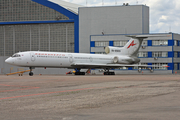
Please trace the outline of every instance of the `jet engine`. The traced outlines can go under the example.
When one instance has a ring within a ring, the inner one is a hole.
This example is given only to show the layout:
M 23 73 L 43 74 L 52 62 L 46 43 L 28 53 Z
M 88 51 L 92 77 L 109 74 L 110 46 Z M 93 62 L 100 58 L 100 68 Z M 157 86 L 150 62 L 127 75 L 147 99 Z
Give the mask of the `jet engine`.
M 107 46 L 105 49 L 105 53 L 108 54 L 117 54 L 121 53 L 122 48 L 114 47 Z
M 113 63 L 118 64 L 135 64 L 140 62 L 140 59 L 135 57 L 131 57 L 119 56 L 115 56 L 113 60 Z

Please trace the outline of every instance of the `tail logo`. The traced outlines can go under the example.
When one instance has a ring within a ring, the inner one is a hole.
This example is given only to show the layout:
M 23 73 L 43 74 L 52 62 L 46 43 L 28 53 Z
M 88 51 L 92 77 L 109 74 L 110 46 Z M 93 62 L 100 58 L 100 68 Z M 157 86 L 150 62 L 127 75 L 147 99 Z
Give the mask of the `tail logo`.
M 131 48 L 129 47 L 133 46 L 137 44 L 134 44 L 134 39 L 129 46 L 126 48 Z

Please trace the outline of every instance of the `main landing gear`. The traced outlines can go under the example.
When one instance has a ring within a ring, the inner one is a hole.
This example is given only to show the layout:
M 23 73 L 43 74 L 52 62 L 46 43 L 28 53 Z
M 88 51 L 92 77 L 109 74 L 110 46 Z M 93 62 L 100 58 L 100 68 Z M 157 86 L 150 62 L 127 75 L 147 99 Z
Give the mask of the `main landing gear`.
M 75 72 L 76 70 L 75 75 L 85 75 L 85 72 L 80 72 L 81 69 L 80 68 L 76 68 L 75 70 Z
M 34 68 L 30 67 L 29 66 L 30 71 L 29 76 L 33 76 L 33 74 L 32 69 Z
M 115 72 L 109 72 L 109 69 L 105 69 L 106 72 L 104 72 L 104 75 L 115 75 Z

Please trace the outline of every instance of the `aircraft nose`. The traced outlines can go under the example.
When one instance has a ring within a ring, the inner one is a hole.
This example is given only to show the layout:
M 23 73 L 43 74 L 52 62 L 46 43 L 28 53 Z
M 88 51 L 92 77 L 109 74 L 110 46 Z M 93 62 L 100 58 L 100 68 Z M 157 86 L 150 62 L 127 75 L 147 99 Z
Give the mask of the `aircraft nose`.
M 5 63 L 12 64 L 13 62 L 11 58 L 9 58 L 5 60 Z

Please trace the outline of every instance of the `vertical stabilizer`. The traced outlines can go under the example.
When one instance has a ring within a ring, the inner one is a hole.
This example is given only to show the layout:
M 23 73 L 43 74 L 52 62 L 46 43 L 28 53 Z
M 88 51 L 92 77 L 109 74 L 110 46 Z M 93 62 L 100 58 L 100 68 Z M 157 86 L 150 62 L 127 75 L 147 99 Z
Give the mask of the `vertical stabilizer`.
M 131 38 L 127 44 L 123 47 L 122 48 L 116 47 L 111 47 L 109 46 L 105 48 L 105 50 L 106 54 L 119 55 L 123 55 L 133 57 L 137 57 L 138 52 L 141 46 L 143 39 L 148 38 L 146 37 L 129 36 L 127 37 L 131 37 Z
M 125 55 L 132 56 L 136 57 L 139 50 L 141 46 L 142 42 L 144 38 L 134 38 L 132 37 L 129 41 L 122 49 L 120 55 Z
M 138 52 L 141 46 L 143 39 L 145 39 L 149 37 L 165 37 L 168 35 L 129 35 L 126 37 L 131 37 L 131 38 L 127 44 L 123 47 L 121 48 L 115 47 L 111 47 L 109 46 L 105 48 L 105 50 L 106 54 L 119 55 L 121 55 L 133 57 L 137 57 Z

